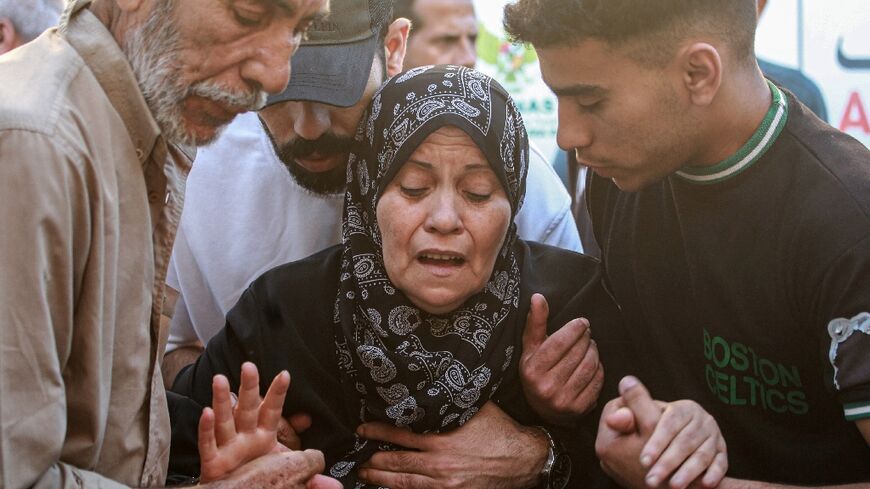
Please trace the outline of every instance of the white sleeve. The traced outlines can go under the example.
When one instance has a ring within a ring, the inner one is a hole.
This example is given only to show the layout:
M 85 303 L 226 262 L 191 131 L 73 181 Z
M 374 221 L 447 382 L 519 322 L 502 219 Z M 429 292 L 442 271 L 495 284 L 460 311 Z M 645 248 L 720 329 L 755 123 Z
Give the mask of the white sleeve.
M 171 320 L 169 334 L 166 349 L 166 354 L 178 348 L 197 345 L 200 341 L 192 324 L 183 296 L 180 295 L 176 303 L 175 311 Z
M 534 145 L 530 145 L 530 157 L 525 200 L 516 220 L 519 237 L 528 241 L 535 241 L 570 250 L 582 252 L 582 247 L 578 231 L 571 210 L 571 199 L 565 187 L 553 168 Z
M 178 296 L 170 324 L 168 339 L 165 354 L 178 348 L 195 345 L 200 341 L 185 300 L 185 293 L 196 293 L 192 288 L 182 286 L 183 278 L 179 272 L 177 260 L 186 242 L 183 236 L 183 231 L 180 225 L 170 260 L 166 281 L 168 286 L 178 291 Z

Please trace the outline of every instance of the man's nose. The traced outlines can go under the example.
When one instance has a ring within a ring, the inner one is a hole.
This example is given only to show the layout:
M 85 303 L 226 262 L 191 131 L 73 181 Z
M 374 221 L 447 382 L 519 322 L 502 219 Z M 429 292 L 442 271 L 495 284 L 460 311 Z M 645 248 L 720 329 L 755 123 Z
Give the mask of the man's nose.
M 470 68 L 474 68 L 476 64 L 477 56 L 475 43 L 472 38 L 463 36 L 460 41 L 459 46 L 457 46 L 457 51 L 455 59 L 450 62 L 453 64 L 464 66 Z
M 558 146 L 566 151 L 570 151 L 574 149 L 587 147 L 591 145 L 593 141 L 593 136 L 591 128 L 585 117 L 575 111 L 567 107 L 560 100 L 558 107 L 557 142 Z
M 250 84 L 258 87 L 271 94 L 276 94 L 282 92 L 288 84 L 291 74 L 291 58 L 298 48 L 301 41 L 300 36 L 294 34 L 295 25 L 289 31 L 287 25 L 278 24 L 272 28 L 261 33 L 253 42 L 258 43 L 253 48 L 251 55 L 245 60 L 240 71 L 242 77 Z
M 299 105 L 294 124 L 294 132 L 300 137 L 309 140 L 316 140 L 330 129 L 331 125 L 331 121 L 329 109 L 322 104 L 310 102 L 297 102 Z

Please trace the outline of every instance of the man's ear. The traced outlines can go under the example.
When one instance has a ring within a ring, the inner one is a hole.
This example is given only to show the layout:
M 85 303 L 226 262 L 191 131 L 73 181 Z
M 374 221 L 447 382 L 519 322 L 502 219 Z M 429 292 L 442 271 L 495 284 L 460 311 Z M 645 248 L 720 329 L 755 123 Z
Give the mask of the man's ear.
M 398 18 L 391 23 L 384 41 L 385 56 L 386 62 L 386 73 L 389 78 L 401 72 L 406 52 L 408 36 L 411 24 L 409 20 L 405 18 Z
M 721 85 L 723 73 L 722 59 L 719 52 L 712 44 L 698 42 L 690 45 L 681 50 L 677 59 L 683 84 L 688 93 L 690 101 L 696 106 L 706 106 L 712 103 Z
M 10 51 L 19 45 L 19 36 L 18 36 L 14 26 L 9 18 L 4 17 L 0 17 L 0 54 Z

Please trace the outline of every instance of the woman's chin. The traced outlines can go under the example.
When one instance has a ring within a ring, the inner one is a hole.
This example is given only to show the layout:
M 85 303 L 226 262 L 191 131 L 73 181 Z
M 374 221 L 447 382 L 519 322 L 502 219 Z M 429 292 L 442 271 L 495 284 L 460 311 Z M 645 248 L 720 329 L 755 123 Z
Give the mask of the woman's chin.
M 439 289 L 434 290 L 412 291 L 403 291 L 412 303 L 422 310 L 430 314 L 439 315 L 449 314 L 459 308 L 474 293 L 464 294 L 458 291 Z

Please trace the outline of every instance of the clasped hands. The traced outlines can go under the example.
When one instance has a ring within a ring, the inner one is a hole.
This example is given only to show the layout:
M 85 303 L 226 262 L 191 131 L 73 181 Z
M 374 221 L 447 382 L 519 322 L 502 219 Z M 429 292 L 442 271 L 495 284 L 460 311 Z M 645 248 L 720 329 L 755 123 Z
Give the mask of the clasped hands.
M 596 442 L 596 452 L 606 473 L 625 487 L 637 488 L 667 486 L 673 489 L 683 489 L 695 483 L 709 488 L 717 486 L 724 477 L 728 466 L 726 444 L 715 420 L 694 401 L 684 400 L 667 403 L 653 400 L 644 386 L 635 377 L 625 377 L 620 383 L 620 396 L 608 402 L 603 409 Z M 591 338 L 589 321 L 579 318 L 569 322 L 552 335 L 545 334 L 548 312 L 546 299 L 539 294 L 534 294 L 524 334 L 520 371 L 525 395 L 536 412 L 553 424 L 568 424 L 594 407 L 603 386 L 604 374 L 595 343 Z

